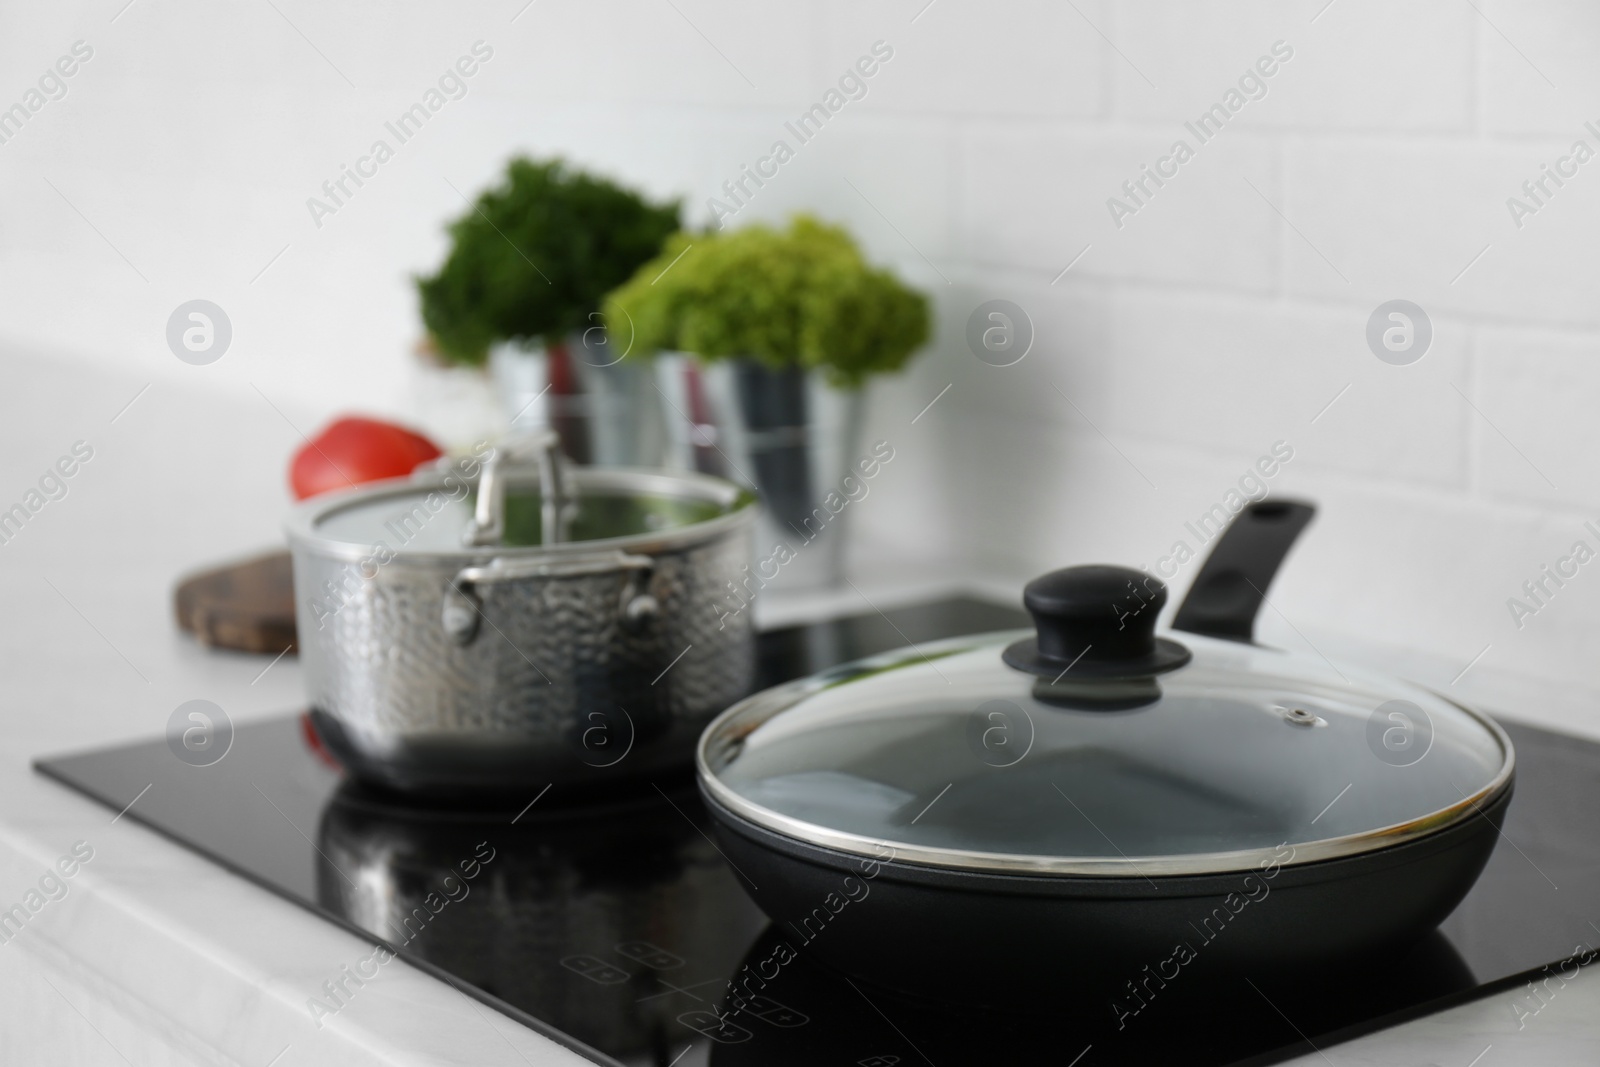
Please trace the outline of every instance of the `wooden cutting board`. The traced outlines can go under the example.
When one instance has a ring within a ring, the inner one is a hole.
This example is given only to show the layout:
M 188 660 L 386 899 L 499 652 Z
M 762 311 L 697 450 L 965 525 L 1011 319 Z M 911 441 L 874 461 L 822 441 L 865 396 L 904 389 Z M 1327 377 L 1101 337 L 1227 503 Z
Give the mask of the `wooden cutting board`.
M 280 551 L 196 573 L 184 578 L 175 589 L 174 604 L 178 626 L 208 646 L 254 653 L 277 655 L 296 646 L 291 556 L 287 551 Z

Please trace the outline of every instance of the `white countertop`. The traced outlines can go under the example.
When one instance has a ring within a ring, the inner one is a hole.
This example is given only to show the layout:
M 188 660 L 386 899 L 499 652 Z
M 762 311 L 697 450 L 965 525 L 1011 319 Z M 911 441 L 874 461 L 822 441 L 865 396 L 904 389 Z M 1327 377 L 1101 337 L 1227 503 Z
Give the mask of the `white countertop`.
M 9 1003 L 0 1032 L 0 1063 L 309 1065 L 316 1064 L 586 1064 L 586 1060 L 406 965 L 386 967 L 346 1009 L 315 1027 L 306 1002 L 327 977 L 371 952 L 370 945 L 30 770 L 33 757 L 161 734 L 174 707 L 195 697 L 215 701 L 238 723 L 299 706 L 301 681 L 296 660 L 208 652 L 178 632 L 170 614 L 173 581 L 188 570 L 274 546 L 288 498 L 283 471 L 300 436 L 268 401 L 253 392 L 233 397 L 95 372 L 73 364 L 3 354 L 6 390 L 0 422 L 0 497 L 8 508 L 76 441 L 86 441 L 94 454 L 69 480 L 66 496 L 48 503 L 0 549 L 0 584 L 7 605 L 0 777 L 0 909 L 16 903 L 76 841 L 87 842 L 94 855 L 68 882 L 67 896 L 43 908 L 0 949 L 0 994 Z
M 76 842 L 87 842 L 94 855 L 68 882 L 65 897 L 45 907 L 0 949 L 0 995 L 9 1005 L 0 1035 L 0 1063 L 309 1065 L 314 1064 L 585 1064 L 585 1060 L 408 966 L 390 966 L 339 1014 L 315 1027 L 305 1003 L 330 973 L 370 952 L 370 945 L 30 770 L 34 757 L 160 735 L 174 707 L 195 697 L 217 702 L 238 723 L 298 706 L 301 681 L 296 661 L 208 652 L 177 632 L 169 608 L 173 581 L 188 570 L 272 546 L 288 499 L 282 475 L 298 436 L 291 411 L 252 391 L 224 396 L 92 371 L 71 362 L 0 353 L 7 385 L 0 422 L 0 511 L 17 501 L 78 440 L 94 453 L 68 481 L 66 496 L 50 501 L 0 549 L 0 586 L 7 604 L 0 741 L 0 909 L 19 901 Z M 1587 972 L 1566 983 L 1521 1030 L 1507 992 L 1307 1057 L 1303 1062 L 1349 1064 L 1589 1063 L 1600 1034 L 1600 980 Z M 1551 689 L 1531 680 L 1468 672 L 1451 690 L 1532 722 L 1591 732 L 1593 695 Z M 1458 668 L 1311 632 L 1320 649 L 1447 687 Z M 1016 596 L 1005 584 L 943 574 L 936 588 L 874 567 L 875 581 L 860 583 L 880 607 L 958 588 Z M 851 606 L 843 595 L 768 605 L 770 620 Z M 1265 623 L 1267 640 L 1300 640 Z

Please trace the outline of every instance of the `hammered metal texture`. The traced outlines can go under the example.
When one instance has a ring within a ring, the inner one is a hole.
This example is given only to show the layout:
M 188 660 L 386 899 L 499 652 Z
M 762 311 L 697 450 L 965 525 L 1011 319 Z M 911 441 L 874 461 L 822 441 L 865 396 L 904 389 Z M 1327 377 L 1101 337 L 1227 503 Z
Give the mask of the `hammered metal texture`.
M 481 617 L 475 638 L 463 646 L 451 638 L 443 623 L 446 594 L 462 566 L 488 564 L 494 553 L 464 553 L 454 561 L 397 558 L 378 568 L 332 559 L 298 544 L 293 548 L 296 612 L 310 704 L 339 722 L 349 741 L 373 759 L 443 741 L 459 760 L 462 746 L 550 746 L 570 755 L 599 714 L 617 726 L 616 708 L 626 712 L 633 755 L 647 755 L 652 742 L 688 745 L 705 722 L 749 691 L 755 673 L 750 611 L 726 616 L 729 582 L 737 583 L 752 562 L 748 531 L 741 526 L 692 546 L 658 554 L 644 589 L 661 605 L 658 614 L 630 628 L 621 617 L 632 576 L 622 569 L 578 576 L 521 578 L 477 585 Z

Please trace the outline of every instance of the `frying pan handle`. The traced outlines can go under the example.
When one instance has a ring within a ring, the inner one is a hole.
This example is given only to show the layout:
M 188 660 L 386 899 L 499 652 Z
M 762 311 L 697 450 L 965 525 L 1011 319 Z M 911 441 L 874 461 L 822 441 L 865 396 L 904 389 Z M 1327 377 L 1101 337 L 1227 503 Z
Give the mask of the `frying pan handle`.
M 1237 515 L 1216 541 L 1173 619 L 1172 629 L 1243 642 L 1252 642 L 1254 622 L 1266 592 L 1286 555 L 1316 511 L 1311 504 L 1289 500 L 1253 502 Z

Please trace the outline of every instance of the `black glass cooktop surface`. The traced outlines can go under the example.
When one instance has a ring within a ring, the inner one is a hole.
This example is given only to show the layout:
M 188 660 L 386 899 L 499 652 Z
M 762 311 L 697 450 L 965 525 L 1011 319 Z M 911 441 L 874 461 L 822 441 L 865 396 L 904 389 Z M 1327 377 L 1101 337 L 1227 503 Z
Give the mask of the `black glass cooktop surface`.
M 392 953 L 604 1064 L 652 1067 L 827 1065 L 870 1067 L 1050 1062 L 1065 1067 L 1160 1062 L 1213 1065 L 1273 1062 L 1447 1004 L 1570 956 L 1600 942 L 1600 862 L 1600 745 L 1508 722 L 1517 750 L 1519 782 L 1500 844 L 1472 892 L 1436 933 L 1403 956 L 1374 960 L 1350 973 L 1312 973 L 1260 986 L 1246 976 L 1208 972 L 1204 953 L 1169 982 L 1131 974 L 1138 987 L 1115 996 L 1074 996 L 1046 1006 L 1014 1000 L 1004 972 L 987 977 L 995 993 L 982 1003 L 911 1001 L 815 965 L 794 928 L 767 924 L 720 853 L 689 772 L 592 799 L 539 789 L 494 810 L 423 808 L 368 792 L 348 780 L 318 744 L 305 716 L 296 714 L 240 726 L 224 759 L 206 768 L 175 759 L 164 739 L 41 761 L 37 769 L 111 806 L 152 828 L 371 941 L 374 950 L 305 992 L 308 1013 L 334 1012 L 362 981 L 380 981 Z M 762 634 L 760 685 L 770 685 L 861 656 L 948 636 L 1028 625 L 1022 613 L 971 600 L 948 600 Z M 983 937 L 973 929 L 929 931 L 940 938 Z M 849 906 L 872 907 L 870 893 Z

